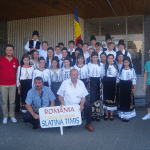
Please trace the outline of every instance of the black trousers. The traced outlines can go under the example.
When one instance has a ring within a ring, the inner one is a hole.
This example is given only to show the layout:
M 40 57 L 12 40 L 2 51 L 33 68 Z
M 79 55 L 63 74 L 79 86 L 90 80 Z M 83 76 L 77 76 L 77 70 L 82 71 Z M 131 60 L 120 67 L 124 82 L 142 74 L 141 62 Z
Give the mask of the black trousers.
M 34 117 L 27 111 L 28 112 L 24 114 L 23 118 L 24 122 L 28 122 L 32 124 L 34 125 L 32 126 L 38 126 L 40 123 L 39 119 L 34 119 Z
M 84 104 L 84 110 L 83 110 L 84 112 L 84 116 L 86 120 L 86 124 L 91 124 L 91 119 L 92 111 L 92 107 L 90 103 L 86 101 Z

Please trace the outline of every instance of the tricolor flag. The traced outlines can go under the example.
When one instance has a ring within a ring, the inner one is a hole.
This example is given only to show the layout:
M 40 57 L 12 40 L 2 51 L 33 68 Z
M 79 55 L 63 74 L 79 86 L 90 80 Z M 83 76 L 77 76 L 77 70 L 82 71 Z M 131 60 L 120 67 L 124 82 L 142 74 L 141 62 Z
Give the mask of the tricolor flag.
M 74 22 L 74 30 L 75 38 L 75 42 L 77 45 L 77 41 L 80 39 L 82 39 L 81 34 L 81 28 L 79 23 L 79 19 L 78 18 L 76 8 L 74 4 L 74 13 L 75 17 Z

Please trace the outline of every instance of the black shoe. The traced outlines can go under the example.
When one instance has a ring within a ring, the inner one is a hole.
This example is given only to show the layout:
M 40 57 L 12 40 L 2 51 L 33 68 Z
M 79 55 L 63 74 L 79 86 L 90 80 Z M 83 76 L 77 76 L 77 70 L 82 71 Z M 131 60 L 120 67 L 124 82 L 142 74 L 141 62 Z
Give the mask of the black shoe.
M 100 122 L 100 116 L 96 116 L 96 122 Z
M 39 128 L 39 127 L 34 125 L 33 128 L 35 130 Z
M 114 118 L 111 114 L 110 116 L 110 121 L 113 121 L 114 119 Z
M 91 117 L 91 121 L 95 121 L 96 119 L 95 115 L 94 117 Z
M 123 122 L 129 122 L 129 118 L 128 120 L 126 119 L 122 119 Z
M 105 121 L 108 120 L 108 115 L 105 115 L 104 118 Z

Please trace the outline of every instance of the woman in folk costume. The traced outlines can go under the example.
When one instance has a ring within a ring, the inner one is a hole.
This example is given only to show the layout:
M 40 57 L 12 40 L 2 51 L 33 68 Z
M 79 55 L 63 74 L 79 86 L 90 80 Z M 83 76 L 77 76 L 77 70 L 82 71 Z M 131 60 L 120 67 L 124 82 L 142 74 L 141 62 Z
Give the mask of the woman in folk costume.
M 72 64 L 71 59 L 68 55 L 64 60 L 64 67 L 61 69 L 62 73 L 62 79 L 63 81 L 70 78 L 70 70 L 74 68 L 72 67 L 71 66 L 71 62 Z
M 50 88 L 51 88 L 51 83 L 50 74 L 50 70 L 49 69 L 45 69 L 45 61 L 44 57 L 40 57 L 39 60 L 39 69 L 35 69 L 33 73 L 32 84 L 32 88 L 34 85 L 34 79 L 37 77 L 41 77 L 43 79 L 44 85 Z
M 79 53 L 77 57 L 77 63 L 74 65 L 74 69 L 77 69 L 79 74 L 78 79 L 82 80 L 85 85 L 85 87 L 87 87 L 88 75 L 88 69 L 86 63 L 85 65 L 85 60 L 83 54 L 81 53 Z
M 17 76 L 17 82 L 18 92 L 19 96 L 21 93 L 21 99 L 22 103 L 21 110 L 23 113 L 26 113 L 25 105 L 25 101 L 26 99 L 27 93 L 32 87 L 32 78 L 34 69 L 32 65 L 30 65 L 30 56 L 28 54 L 24 54 L 21 60 L 21 66 L 18 67 Z
M 32 34 L 33 39 L 28 41 L 25 46 L 24 49 L 28 52 L 30 53 L 32 50 L 36 50 L 36 51 L 41 49 L 42 47 L 41 46 L 41 42 L 37 39 L 39 38 L 39 34 L 38 31 L 34 30 L 36 31 L 33 31 L 33 36 Z
M 47 52 L 46 65 L 44 66 L 48 69 L 49 69 L 53 66 L 51 66 L 51 62 L 54 56 L 54 49 L 52 47 L 48 47 Z
M 33 56 L 31 60 L 30 59 L 30 64 L 35 68 L 33 69 L 38 69 L 39 67 L 39 52 L 34 50 L 32 52 L 32 56 Z
M 102 114 L 101 110 L 102 98 L 101 93 L 102 95 L 102 85 L 101 81 L 102 73 L 102 65 L 103 64 L 99 63 L 98 58 L 98 53 L 94 51 L 91 56 L 91 63 L 92 64 L 88 65 L 89 81 L 89 94 L 90 102 L 92 105 L 92 120 L 95 120 L 99 122 L 100 120 L 100 115 Z
M 105 75 L 103 79 L 103 107 L 105 110 L 105 115 L 104 120 L 108 120 L 108 111 L 110 111 L 110 120 L 112 121 L 114 120 L 113 115 L 113 111 L 116 110 L 117 110 L 116 97 L 116 78 L 118 74 L 118 69 L 114 59 L 114 55 L 113 54 L 109 54 L 107 57 L 107 60 L 104 71 L 106 73 L 104 73 Z
M 55 56 L 52 60 L 52 68 L 50 70 L 51 86 L 51 89 L 54 94 L 56 98 L 55 101 L 55 105 L 57 106 L 61 105 L 60 104 L 58 97 L 57 92 L 62 82 L 62 76 L 61 69 L 59 69 L 59 60 L 57 56 Z
M 120 51 L 118 51 L 116 57 L 116 58 L 117 63 L 119 74 L 123 65 L 123 60 L 124 56 L 122 52 Z
M 118 105 L 119 117 L 125 122 L 129 122 L 129 119 L 136 116 L 134 100 L 134 96 L 135 90 L 136 80 L 137 80 L 135 71 L 132 66 L 131 62 L 130 57 L 126 56 L 123 61 L 123 66 L 120 72 L 120 73 L 117 78 L 117 83 L 121 84 L 120 85 L 120 88 L 118 96 L 119 96 Z

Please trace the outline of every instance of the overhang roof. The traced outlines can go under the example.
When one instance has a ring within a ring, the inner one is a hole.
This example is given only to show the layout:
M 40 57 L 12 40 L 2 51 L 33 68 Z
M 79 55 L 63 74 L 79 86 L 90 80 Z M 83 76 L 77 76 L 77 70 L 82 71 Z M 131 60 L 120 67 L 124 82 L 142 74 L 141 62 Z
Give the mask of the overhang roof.
M 41 17 L 59 15 L 69 14 L 73 14 L 74 10 L 73 6 L 75 2 L 75 5 L 77 10 L 78 16 L 84 19 L 98 18 L 111 17 L 122 16 L 143 15 L 150 14 L 150 0 L 8 0 L 1 0 L 0 7 L 0 17 L 2 21 L 17 20 L 31 18 Z

